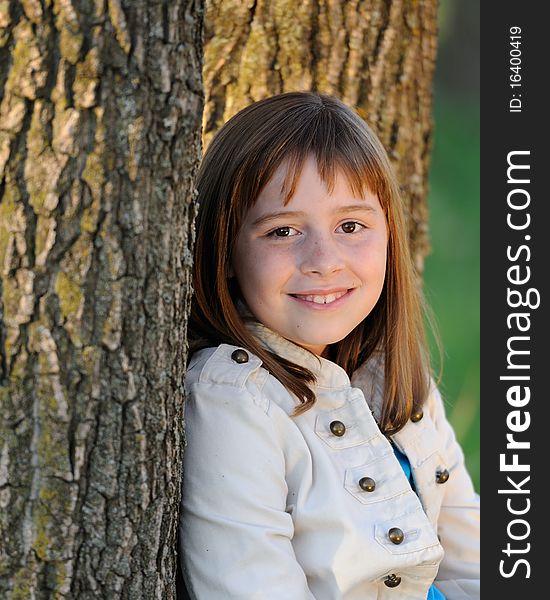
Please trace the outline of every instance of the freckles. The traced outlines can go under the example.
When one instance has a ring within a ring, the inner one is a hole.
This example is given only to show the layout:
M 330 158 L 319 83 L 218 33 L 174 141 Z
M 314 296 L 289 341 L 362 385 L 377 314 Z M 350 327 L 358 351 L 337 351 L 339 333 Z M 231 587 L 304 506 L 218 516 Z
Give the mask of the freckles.
M 275 243 L 271 245 L 267 251 L 269 254 L 276 255 L 280 257 L 284 257 L 291 256 L 294 252 L 290 246 L 286 244 L 279 244 Z

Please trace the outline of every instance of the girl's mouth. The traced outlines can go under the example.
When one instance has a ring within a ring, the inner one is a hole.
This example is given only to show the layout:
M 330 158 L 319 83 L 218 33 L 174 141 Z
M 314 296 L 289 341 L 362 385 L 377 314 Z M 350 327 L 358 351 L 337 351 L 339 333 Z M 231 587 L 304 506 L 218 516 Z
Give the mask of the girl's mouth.
M 335 307 L 341 304 L 350 294 L 353 290 L 353 288 L 345 291 L 341 291 L 326 295 L 304 295 L 290 294 L 291 297 L 294 298 L 304 304 L 313 308 L 331 307 Z

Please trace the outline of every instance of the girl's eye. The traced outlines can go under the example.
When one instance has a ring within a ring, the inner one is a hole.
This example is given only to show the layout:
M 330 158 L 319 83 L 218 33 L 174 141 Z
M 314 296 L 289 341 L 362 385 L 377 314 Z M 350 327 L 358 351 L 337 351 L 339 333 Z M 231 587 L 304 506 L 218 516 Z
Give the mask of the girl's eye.
M 295 234 L 291 234 L 292 229 L 294 228 L 287 226 L 282 226 L 284 227 L 279 227 L 267 234 L 268 237 L 290 237 L 293 235 L 297 235 Z
M 346 222 L 341 225 L 342 229 L 343 229 L 344 233 L 355 233 L 359 231 L 360 230 L 359 228 L 363 229 L 366 227 L 360 223 L 352 221 L 349 222 Z

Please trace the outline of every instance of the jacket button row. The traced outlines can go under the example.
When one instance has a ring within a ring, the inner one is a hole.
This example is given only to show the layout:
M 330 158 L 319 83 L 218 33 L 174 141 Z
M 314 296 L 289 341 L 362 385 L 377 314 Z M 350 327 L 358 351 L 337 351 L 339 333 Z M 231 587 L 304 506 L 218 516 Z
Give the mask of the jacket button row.
M 402 530 L 400 528 L 394 527 L 395 528 L 391 528 L 388 532 L 388 536 L 390 540 L 392 543 L 397 545 L 401 544 L 404 539 L 404 534 Z
M 330 423 L 329 427 L 332 434 L 338 437 L 342 437 L 345 433 L 346 429 L 345 425 L 340 421 L 334 421 Z
M 440 470 L 436 471 L 436 482 L 440 484 L 446 483 L 450 475 L 448 470 L 446 469 L 442 469 L 444 470 Z
M 238 349 L 232 352 L 231 356 L 232 360 L 236 362 L 237 363 L 245 363 L 249 361 L 249 357 L 247 352 L 242 349 Z
M 360 488 L 364 491 L 369 492 L 373 492 L 375 489 L 376 485 L 375 480 L 369 477 L 364 477 L 360 479 L 358 483 Z
M 384 583 L 387 587 L 392 588 L 397 587 L 401 582 L 401 578 L 394 574 L 390 574 L 384 581 Z
M 424 416 L 423 413 L 422 409 L 417 410 L 419 411 L 414 412 L 411 416 L 411 421 L 414 423 L 416 423 L 420 421 L 423 417 Z

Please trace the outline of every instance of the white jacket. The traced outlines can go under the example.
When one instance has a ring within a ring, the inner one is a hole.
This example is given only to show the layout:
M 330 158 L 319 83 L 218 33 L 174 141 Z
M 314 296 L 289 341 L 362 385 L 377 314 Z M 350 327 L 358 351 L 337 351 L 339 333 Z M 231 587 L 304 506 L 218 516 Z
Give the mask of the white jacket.
M 248 325 L 266 348 L 313 371 L 317 377 L 315 406 L 298 417 L 290 416 L 298 400 L 261 366 L 261 360 L 249 352 L 227 344 L 194 353 L 185 379 L 188 396 L 185 412 L 186 440 L 180 530 L 180 552 L 182 568 L 191 597 L 200 600 L 386 600 L 424 600 L 433 580 L 448 600 L 479 599 L 479 502 L 464 466 L 463 455 L 446 417 L 439 393 L 434 385 L 419 422 L 409 422 L 392 440 L 410 461 L 418 495 L 413 491 L 386 437 L 381 433 L 373 417 L 379 409 L 382 389 L 376 360 L 353 375 L 353 388 L 345 371 L 333 362 L 315 356 L 256 322 Z M 436 473 L 449 473 L 448 481 L 438 483 Z M 335 427 L 334 422 L 344 423 L 345 432 Z

